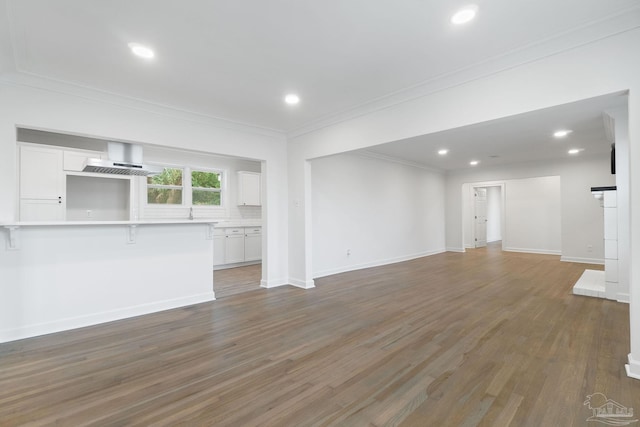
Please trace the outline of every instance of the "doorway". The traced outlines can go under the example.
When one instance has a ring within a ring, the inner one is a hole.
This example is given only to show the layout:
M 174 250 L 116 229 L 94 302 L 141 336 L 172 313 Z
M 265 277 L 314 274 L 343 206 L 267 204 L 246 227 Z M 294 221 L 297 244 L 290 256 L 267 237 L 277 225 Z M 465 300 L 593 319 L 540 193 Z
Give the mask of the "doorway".
M 465 220 L 470 226 L 466 246 L 468 248 L 476 248 L 485 247 L 491 243 L 502 246 L 504 231 L 504 183 L 500 182 L 491 182 L 489 183 L 479 183 L 470 185 L 469 201 L 467 210 L 469 217 Z

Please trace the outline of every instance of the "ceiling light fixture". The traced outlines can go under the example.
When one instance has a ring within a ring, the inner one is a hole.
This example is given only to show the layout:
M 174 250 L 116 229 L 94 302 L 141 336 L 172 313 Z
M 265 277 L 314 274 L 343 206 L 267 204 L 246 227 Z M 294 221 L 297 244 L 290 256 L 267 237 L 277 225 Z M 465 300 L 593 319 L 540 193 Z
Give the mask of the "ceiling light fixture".
M 475 166 L 479 164 L 479 161 L 475 160 L 471 161 L 468 163 L 472 166 Z
M 563 138 L 567 136 L 571 133 L 572 133 L 572 130 L 559 130 L 555 132 L 554 132 L 553 136 L 556 138 Z
M 457 25 L 461 25 L 469 22 L 474 19 L 477 13 L 478 9 L 478 5 L 468 5 L 455 13 L 451 18 L 451 23 Z
M 440 149 L 438 152 L 439 155 L 445 155 L 450 151 L 447 149 Z
M 581 149 L 570 149 L 569 151 L 568 149 L 568 154 L 573 155 L 580 153 L 580 152 L 584 150 Z
M 284 99 L 285 103 L 289 104 L 290 105 L 295 105 L 299 103 L 300 101 L 300 99 L 298 95 L 294 94 L 287 94 Z
M 139 57 L 146 59 L 150 59 L 154 58 L 155 54 L 153 50 L 146 46 L 142 45 L 138 43 L 129 43 L 128 46 L 131 49 L 132 53 Z

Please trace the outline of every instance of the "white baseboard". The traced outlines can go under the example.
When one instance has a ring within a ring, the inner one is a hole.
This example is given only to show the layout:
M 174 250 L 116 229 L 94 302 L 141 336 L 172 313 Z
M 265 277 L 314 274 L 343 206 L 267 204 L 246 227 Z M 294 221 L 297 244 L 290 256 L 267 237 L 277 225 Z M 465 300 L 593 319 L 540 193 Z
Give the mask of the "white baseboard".
M 262 279 L 260 283 L 260 287 L 269 289 L 270 288 L 274 288 L 276 287 L 288 285 L 288 281 L 286 279 L 266 280 Z
M 432 251 L 428 251 L 415 254 L 380 260 L 365 263 L 343 266 L 318 272 L 314 273 L 314 278 L 318 278 L 341 273 L 351 271 L 380 266 L 397 263 L 419 258 L 438 254 L 446 252 L 445 248 Z
M 589 258 L 575 257 L 561 256 L 560 261 L 564 262 L 581 263 L 587 264 L 604 265 L 604 259 Z
M 453 247 L 447 247 L 446 250 L 446 252 L 450 252 L 465 253 L 465 248 Z
M 288 284 L 289 284 L 296 287 L 304 289 L 310 289 L 315 288 L 315 284 L 314 280 L 304 280 L 292 278 L 290 278 Z
M 625 365 L 626 372 L 629 377 L 637 379 L 640 379 L 640 361 L 636 360 L 633 358 L 631 353 L 629 354 L 628 355 L 628 359 L 629 363 Z
M 259 264 L 263 261 L 259 260 L 257 261 L 250 261 L 237 263 L 229 264 L 223 264 L 214 266 L 213 269 L 214 271 L 227 269 L 246 266 L 252 265 Z
M 533 254 L 556 255 L 561 255 L 561 251 L 553 250 L 540 249 L 522 248 L 513 248 L 510 247 L 502 249 L 505 251 L 512 252 L 529 253 Z
M 616 296 L 616 301 L 618 302 L 630 304 L 630 294 L 626 293 L 617 293 Z
M 4 330 L 0 331 L 0 343 L 22 339 L 94 325 L 119 320 L 176 308 L 212 301 L 216 300 L 214 291 L 202 294 L 151 303 L 134 306 L 82 316 L 57 320 L 45 323 L 23 326 L 19 328 Z

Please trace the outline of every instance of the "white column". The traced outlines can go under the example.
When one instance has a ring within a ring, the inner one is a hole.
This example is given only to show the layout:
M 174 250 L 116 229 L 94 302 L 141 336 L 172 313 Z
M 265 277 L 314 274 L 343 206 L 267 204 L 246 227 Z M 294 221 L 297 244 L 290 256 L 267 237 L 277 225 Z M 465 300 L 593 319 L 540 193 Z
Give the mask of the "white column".
M 640 131 L 640 99 L 639 88 L 635 91 L 630 89 L 629 100 L 629 161 L 628 166 L 634 166 L 629 168 L 630 195 L 629 199 L 630 215 L 630 230 L 629 260 L 640 259 Z M 630 317 L 630 350 L 626 367 L 627 375 L 634 378 L 640 379 L 640 262 L 631 262 L 627 265 L 629 269 Z

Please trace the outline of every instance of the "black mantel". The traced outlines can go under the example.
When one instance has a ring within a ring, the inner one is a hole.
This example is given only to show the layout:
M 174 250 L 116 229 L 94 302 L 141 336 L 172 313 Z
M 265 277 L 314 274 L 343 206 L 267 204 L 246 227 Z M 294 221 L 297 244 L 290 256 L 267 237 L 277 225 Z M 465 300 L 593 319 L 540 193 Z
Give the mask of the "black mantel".
M 606 191 L 615 191 L 617 190 L 617 186 L 604 186 L 602 187 L 591 187 L 591 192 Z

